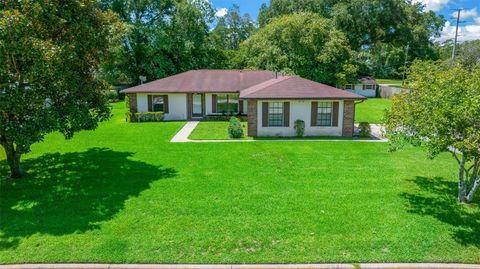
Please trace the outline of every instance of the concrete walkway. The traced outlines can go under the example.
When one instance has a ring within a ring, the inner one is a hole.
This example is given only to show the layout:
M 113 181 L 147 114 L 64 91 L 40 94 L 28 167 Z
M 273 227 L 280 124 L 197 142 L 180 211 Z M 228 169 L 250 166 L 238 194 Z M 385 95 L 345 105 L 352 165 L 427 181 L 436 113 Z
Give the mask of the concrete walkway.
M 480 269 L 480 264 L 428 263 L 369 263 L 347 264 L 210 264 L 124 264 L 75 264 L 29 264 L 7 265 L 0 265 L 0 269 L 360 269 L 446 269 Z
M 188 121 L 182 128 L 169 142 L 176 143 L 184 143 L 188 142 L 199 143 L 221 143 L 225 142 L 229 143 L 246 142 L 276 142 L 280 141 L 297 142 L 308 142 L 306 141 L 315 142 L 367 142 L 372 143 L 385 142 L 389 142 L 380 135 L 381 126 L 372 126 L 372 135 L 375 139 L 368 140 L 364 140 L 360 139 L 356 140 L 334 139 L 277 139 L 262 139 L 254 140 L 256 139 L 246 140 L 233 140 L 192 140 L 188 138 L 193 131 L 199 123 L 199 121 Z
M 199 121 L 188 121 L 176 135 L 172 138 L 170 142 L 190 142 L 192 141 L 188 139 L 189 136 L 199 123 Z

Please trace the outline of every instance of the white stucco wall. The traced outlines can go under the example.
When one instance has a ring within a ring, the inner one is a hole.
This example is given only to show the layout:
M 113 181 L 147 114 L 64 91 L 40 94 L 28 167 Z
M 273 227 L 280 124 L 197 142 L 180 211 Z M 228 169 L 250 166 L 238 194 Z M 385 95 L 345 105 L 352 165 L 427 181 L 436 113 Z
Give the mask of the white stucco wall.
M 349 92 L 357 94 L 362 96 L 369 97 L 376 97 L 376 91 L 375 89 L 369 90 L 363 90 L 363 85 L 361 84 L 356 84 L 354 88 L 354 90 L 346 90 Z
M 187 102 L 186 94 L 168 94 L 169 109 L 169 113 L 166 113 L 164 119 L 167 120 L 187 120 L 187 106 L 186 102 Z M 148 94 L 137 94 L 137 107 L 139 112 L 148 112 Z M 157 93 L 160 95 L 164 95 L 166 94 Z M 157 95 L 157 94 L 150 94 L 153 95 Z
M 262 104 L 264 101 L 258 101 L 257 106 L 257 113 L 258 117 L 257 132 L 257 136 L 295 136 L 294 124 L 295 120 L 299 119 L 305 121 L 305 136 L 342 136 L 343 117 L 344 105 L 342 100 L 338 100 L 339 104 L 339 112 L 338 127 L 327 127 L 311 126 L 311 102 L 317 100 L 290 100 L 290 115 L 289 119 L 290 127 L 262 127 L 263 124 L 262 119 Z M 274 100 L 271 101 L 265 100 L 267 102 L 279 102 Z M 322 100 L 318 100 L 320 103 Z M 332 102 L 337 100 L 331 100 Z

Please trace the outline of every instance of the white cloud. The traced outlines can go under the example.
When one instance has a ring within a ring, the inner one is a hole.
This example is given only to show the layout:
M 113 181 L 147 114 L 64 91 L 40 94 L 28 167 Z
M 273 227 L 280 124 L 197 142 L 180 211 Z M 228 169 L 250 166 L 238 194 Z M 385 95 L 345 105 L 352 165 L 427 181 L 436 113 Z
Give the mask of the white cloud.
M 443 6 L 447 5 L 450 0 L 413 0 L 412 3 L 421 3 L 426 6 L 426 8 L 427 10 L 436 11 L 440 10 Z
M 458 41 L 460 42 L 473 40 L 480 39 L 480 17 L 477 17 L 474 24 L 459 26 L 458 37 Z M 441 36 L 438 40 L 439 41 L 444 41 L 449 39 L 453 39 L 455 35 L 455 24 L 450 23 L 452 22 L 447 21 L 442 31 Z
M 460 13 L 460 19 L 465 19 L 473 17 L 477 17 L 478 16 L 476 7 L 472 9 L 462 10 Z M 456 13 L 458 12 L 454 12 L 450 15 L 454 18 L 456 18 L 458 14 Z M 478 17 L 477 19 L 479 19 Z
M 220 18 L 225 16 L 228 13 L 228 9 L 226 8 L 221 8 L 217 9 L 217 10 L 215 14 L 215 16 Z

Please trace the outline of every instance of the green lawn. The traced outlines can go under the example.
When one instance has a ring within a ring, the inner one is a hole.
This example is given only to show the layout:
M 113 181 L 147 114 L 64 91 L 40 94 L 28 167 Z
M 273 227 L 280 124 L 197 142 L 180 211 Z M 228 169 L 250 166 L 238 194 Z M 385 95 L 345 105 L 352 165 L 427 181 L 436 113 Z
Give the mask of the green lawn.
M 399 79 L 376 79 L 377 83 L 381 85 L 385 85 L 400 88 L 404 88 L 408 89 L 409 88 L 407 84 L 405 85 L 403 85 L 403 81 Z
M 377 83 L 382 85 L 397 86 L 399 87 L 402 86 L 402 80 L 398 79 L 376 79 Z
M 190 133 L 189 139 L 196 140 L 230 140 L 233 139 L 229 137 L 228 131 L 229 121 L 201 121 L 197 126 L 191 134 Z M 252 139 L 247 136 L 247 122 L 241 122 L 244 133 L 244 137 L 240 139 Z
M 371 98 L 361 103 L 356 105 L 355 116 L 355 122 L 368 122 L 372 124 L 378 124 L 383 123 L 383 119 L 385 110 L 391 109 L 391 100 L 389 99 L 375 98 Z
M 215 263 L 358 262 L 480 262 L 480 210 L 477 202 L 469 207 L 455 203 L 456 183 L 456 164 L 447 153 L 434 160 L 428 160 L 421 151 L 409 148 L 401 152 L 389 153 L 385 143 L 324 142 L 287 142 L 263 141 L 251 143 L 169 143 L 170 139 L 185 123 L 179 122 L 124 124 L 124 104 L 115 104 L 113 120 L 101 125 L 98 130 L 78 133 L 72 140 L 66 141 L 58 134 L 49 135 L 44 142 L 35 145 L 22 161 L 30 177 L 16 181 L 0 179 L 0 263 L 60 262 Z M 5 176 L 8 167 L 1 156 L 0 174 Z

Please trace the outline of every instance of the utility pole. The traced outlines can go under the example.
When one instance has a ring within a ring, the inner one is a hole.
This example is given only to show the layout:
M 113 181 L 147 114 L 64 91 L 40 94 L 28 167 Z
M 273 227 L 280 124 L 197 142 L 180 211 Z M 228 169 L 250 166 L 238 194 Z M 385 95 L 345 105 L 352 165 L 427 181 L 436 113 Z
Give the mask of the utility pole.
M 409 47 L 409 43 L 408 43 L 405 50 L 404 68 L 402 83 L 402 86 L 405 85 L 406 68 L 407 64 L 408 57 Z
M 458 33 L 458 29 L 460 21 L 460 13 L 462 9 L 456 9 L 457 13 L 456 24 L 456 28 L 454 42 L 452 53 L 452 61 L 455 60 L 455 56 L 457 41 Z

